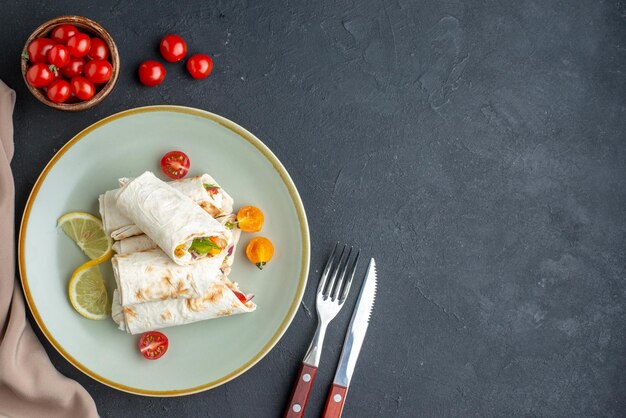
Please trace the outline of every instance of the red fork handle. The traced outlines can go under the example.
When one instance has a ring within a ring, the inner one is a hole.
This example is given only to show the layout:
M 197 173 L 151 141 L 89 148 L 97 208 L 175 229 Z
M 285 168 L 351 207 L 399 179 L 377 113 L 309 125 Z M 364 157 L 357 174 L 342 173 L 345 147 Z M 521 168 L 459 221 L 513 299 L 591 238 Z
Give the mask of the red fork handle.
M 340 418 L 348 389 L 345 387 L 333 384 L 329 393 L 326 403 L 323 415 L 323 418 Z
M 287 409 L 284 416 L 286 418 L 299 418 L 304 416 L 304 412 L 315 377 L 317 371 L 317 367 L 312 366 L 302 363 L 302 365 L 293 389 Z

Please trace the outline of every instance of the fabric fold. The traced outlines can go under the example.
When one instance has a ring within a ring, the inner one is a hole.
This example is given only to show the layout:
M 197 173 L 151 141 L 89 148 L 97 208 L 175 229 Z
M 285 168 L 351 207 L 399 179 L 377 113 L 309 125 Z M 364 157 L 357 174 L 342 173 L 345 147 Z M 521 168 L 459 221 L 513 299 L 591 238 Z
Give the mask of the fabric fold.
M 0 416 L 25 417 L 45 416 L 50 417 L 98 417 L 94 401 L 81 385 L 59 373 L 50 361 L 44 349 L 27 321 L 25 302 L 15 275 L 14 220 L 14 185 L 10 164 L 13 153 L 13 133 L 12 114 L 15 101 L 15 93 L 0 80 L 0 227 L 4 238 L 0 244 Z

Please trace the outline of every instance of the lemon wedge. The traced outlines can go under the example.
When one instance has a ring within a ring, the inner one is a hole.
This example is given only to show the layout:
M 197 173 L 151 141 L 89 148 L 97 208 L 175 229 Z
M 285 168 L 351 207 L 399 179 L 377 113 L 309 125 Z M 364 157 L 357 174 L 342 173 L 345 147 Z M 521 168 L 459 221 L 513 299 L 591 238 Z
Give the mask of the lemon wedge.
M 105 284 L 100 271 L 99 264 L 106 260 L 106 258 L 99 258 L 88 262 L 79 267 L 71 276 L 68 287 L 68 294 L 71 304 L 77 312 L 86 318 L 94 320 L 102 320 L 109 317 L 109 312 L 108 295 Z
M 59 218 L 57 222 L 57 226 L 63 229 L 66 235 L 70 237 L 90 259 L 97 259 L 108 255 L 110 259 L 112 251 L 112 239 L 105 233 L 102 222 L 100 219 L 90 214 L 82 212 L 70 212 Z

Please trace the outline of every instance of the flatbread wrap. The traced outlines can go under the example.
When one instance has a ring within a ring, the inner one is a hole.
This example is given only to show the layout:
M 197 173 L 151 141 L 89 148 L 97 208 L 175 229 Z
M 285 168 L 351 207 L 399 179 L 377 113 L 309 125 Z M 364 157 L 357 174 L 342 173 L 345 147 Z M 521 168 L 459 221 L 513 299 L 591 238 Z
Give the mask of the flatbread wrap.
M 251 312 L 256 309 L 256 305 L 249 300 L 251 296 L 246 296 L 224 275 L 219 275 L 214 277 L 201 296 L 187 299 L 171 299 L 126 305 L 121 305 L 118 289 L 113 292 L 112 315 L 113 319 L 118 325 L 119 329 L 133 334 L 137 334 L 162 328 L 167 327 L 187 324 L 204 320 Z
M 175 263 L 160 249 L 155 249 L 115 256 L 111 259 L 115 281 L 118 289 L 121 304 L 126 305 L 167 299 L 200 297 L 218 275 L 222 274 L 220 269 L 227 254 L 203 260 L 190 266 L 181 266 Z
M 213 217 L 219 217 L 231 214 L 233 209 L 233 199 L 227 192 L 223 190 L 214 178 L 205 173 L 201 175 L 173 181 L 168 184 L 190 198 Z M 114 189 L 106 192 L 99 196 L 99 209 L 105 232 L 116 240 L 120 240 L 144 233 L 133 222 L 121 213 L 116 204 L 116 196 L 120 189 Z M 120 186 L 124 186 L 134 179 L 128 178 L 119 179 Z
M 162 249 L 174 262 L 180 265 L 190 265 L 205 259 L 215 257 L 224 252 L 232 234 L 230 230 L 218 222 L 187 196 L 157 178 L 150 172 L 146 172 L 130 182 L 120 189 L 116 196 L 116 204 L 121 213 L 129 219 L 136 225 Z
M 113 251 L 118 255 L 126 255 L 131 253 L 144 251 L 158 248 L 157 244 L 145 234 L 141 234 L 120 240 L 113 243 Z M 226 255 L 220 269 L 221 269 L 224 274 L 228 275 L 234 261 L 234 254 L 241 235 L 241 230 L 235 226 L 231 231 L 232 236 L 226 250 Z M 216 219 L 223 225 L 228 225 L 232 227 L 236 221 L 236 216 L 232 214 Z

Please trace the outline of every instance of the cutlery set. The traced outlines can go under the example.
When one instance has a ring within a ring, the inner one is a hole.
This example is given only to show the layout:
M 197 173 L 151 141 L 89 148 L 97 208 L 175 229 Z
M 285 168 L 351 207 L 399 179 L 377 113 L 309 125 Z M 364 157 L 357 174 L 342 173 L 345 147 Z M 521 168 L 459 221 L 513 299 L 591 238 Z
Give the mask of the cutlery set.
M 304 358 L 285 413 L 285 418 L 296 418 L 304 416 L 304 412 L 320 361 L 322 348 L 327 327 L 344 305 L 354 277 L 361 250 L 348 249 L 346 245 L 340 250 L 337 242 L 324 268 L 317 291 L 316 300 L 316 308 L 318 319 L 317 329 L 307 352 Z M 341 416 L 348 389 L 357 359 L 360 352 L 367 329 L 376 294 L 377 280 L 376 265 L 373 257 L 369 263 L 346 335 L 341 355 L 333 382 L 328 395 L 323 415 L 324 418 L 337 418 Z

